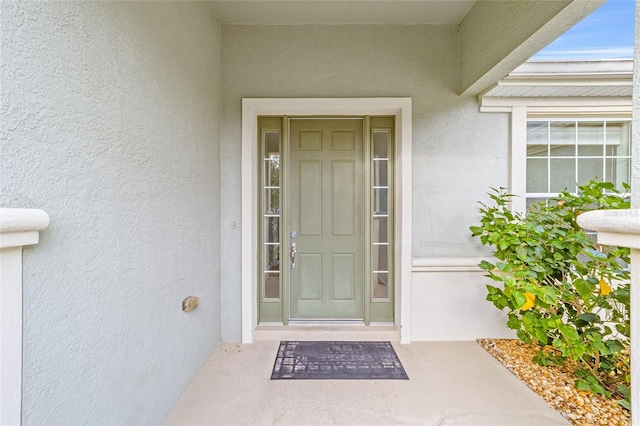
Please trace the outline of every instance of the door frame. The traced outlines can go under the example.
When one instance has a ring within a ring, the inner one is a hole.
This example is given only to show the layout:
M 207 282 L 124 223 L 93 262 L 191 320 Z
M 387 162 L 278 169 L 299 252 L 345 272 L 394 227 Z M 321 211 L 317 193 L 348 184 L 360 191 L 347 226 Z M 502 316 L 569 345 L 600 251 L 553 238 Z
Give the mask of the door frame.
M 395 194 L 395 246 L 394 250 L 395 268 L 394 322 L 400 331 L 400 343 L 411 343 L 411 267 L 412 193 L 412 111 L 411 98 L 242 98 L 242 224 L 241 228 L 242 240 L 241 313 L 242 343 L 253 343 L 253 332 L 258 323 L 258 236 L 258 189 L 256 183 L 259 175 L 258 166 L 259 145 L 258 134 L 258 116 L 264 115 L 281 116 L 351 116 L 388 115 L 395 117 L 395 164 L 394 168 Z

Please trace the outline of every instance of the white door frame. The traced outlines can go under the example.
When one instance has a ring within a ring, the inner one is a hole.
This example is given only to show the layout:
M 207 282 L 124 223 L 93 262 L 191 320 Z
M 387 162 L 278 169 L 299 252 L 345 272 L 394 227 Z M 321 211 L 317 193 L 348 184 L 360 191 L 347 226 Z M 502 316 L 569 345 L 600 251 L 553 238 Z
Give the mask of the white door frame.
M 411 245 L 412 215 L 412 120 L 411 98 L 242 98 L 242 270 L 241 285 L 242 343 L 253 343 L 253 332 L 258 322 L 257 284 L 258 258 L 258 231 L 257 227 L 258 207 L 258 137 L 257 118 L 261 115 L 284 116 L 339 116 L 392 115 L 396 118 L 395 135 L 395 237 L 395 290 L 394 323 L 400 329 L 400 343 L 411 343 Z

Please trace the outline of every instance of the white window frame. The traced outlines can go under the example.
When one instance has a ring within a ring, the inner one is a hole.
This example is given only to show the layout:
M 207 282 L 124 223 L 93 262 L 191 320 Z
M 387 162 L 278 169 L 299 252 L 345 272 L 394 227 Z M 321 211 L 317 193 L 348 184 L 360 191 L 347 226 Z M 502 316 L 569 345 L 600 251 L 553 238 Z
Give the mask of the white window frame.
M 257 192 L 259 147 L 257 123 L 259 115 L 285 116 L 347 116 L 390 115 L 395 117 L 395 173 L 394 180 L 396 189 L 395 210 L 395 291 L 394 322 L 400 333 L 400 343 L 411 343 L 411 257 L 412 225 L 412 107 L 411 98 L 243 98 L 242 103 L 242 272 L 241 282 L 242 312 L 241 326 L 243 343 L 253 343 L 253 332 L 258 323 L 257 299 L 258 279 L 256 272 L 258 268 L 258 237 L 256 216 L 258 217 L 258 196 Z
M 515 195 L 511 201 L 511 210 L 518 212 L 526 212 L 526 177 L 527 121 L 532 118 L 539 118 L 543 120 L 552 118 L 556 119 L 565 118 L 573 120 L 579 117 L 583 119 L 587 118 L 612 120 L 617 119 L 630 119 L 632 112 L 632 102 L 630 98 L 533 98 L 484 98 L 480 96 L 480 112 L 495 112 L 510 113 L 510 156 L 509 179 L 509 193 Z
M 555 122 L 578 123 L 577 130 L 580 123 L 594 122 L 597 123 L 603 122 L 607 123 L 614 122 L 627 122 L 631 124 L 631 115 L 616 115 L 606 114 L 570 115 L 542 114 L 528 114 L 525 125 L 528 129 L 527 123 L 532 121 L 543 122 Z M 525 190 L 524 195 L 525 201 L 529 198 L 546 198 L 555 196 L 559 193 L 548 192 L 542 193 L 530 193 L 526 191 L 527 169 L 527 141 L 525 135 L 525 147 L 524 151 L 525 157 Z M 576 154 L 572 158 L 577 160 L 581 157 Z M 548 169 L 548 177 L 550 180 L 551 169 Z M 603 159 L 612 158 L 607 156 L 603 154 Z M 631 158 L 631 151 L 627 157 Z M 604 175 L 599 178 L 604 179 Z

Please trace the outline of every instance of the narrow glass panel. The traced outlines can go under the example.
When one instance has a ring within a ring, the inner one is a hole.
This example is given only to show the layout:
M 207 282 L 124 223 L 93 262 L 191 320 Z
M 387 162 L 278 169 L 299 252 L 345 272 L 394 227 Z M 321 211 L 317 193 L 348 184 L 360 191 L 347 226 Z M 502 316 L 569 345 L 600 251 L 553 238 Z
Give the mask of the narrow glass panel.
M 385 299 L 389 298 L 389 273 L 373 273 L 373 299 Z
M 551 173 L 550 178 L 550 192 L 560 192 L 566 189 L 570 192 L 575 192 L 576 187 L 575 164 L 576 160 L 575 159 L 552 159 L 550 162 Z
M 372 267 L 374 271 L 388 271 L 388 245 L 374 245 L 372 248 L 372 257 L 373 255 L 372 263 Z
M 607 122 L 606 127 L 606 133 L 607 155 L 630 156 L 630 143 L 631 135 L 630 130 L 631 126 L 630 122 Z
M 265 285 L 264 292 L 264 299 L 280 299 L 280 276 L 279 272 L 264 273 L 264 281 Z
M 550 126 L 549 130 L 550 134 L 550 145 L 575 145 L 576 141 L 576 122 L 550 122 Z
M 281 135 L 279 130 L 267 130 L 262 132 L 261 148 L 260 152 L 262 164 L 261 173 L 261 191 L 262 215 L 260 244 L 261 250 L 260 260 L 261 264 L 260 287 L 261 306 L 261 319 L 276 320 L 279 316 L 281 301 L 280 260 L 280 185 L 280 165 Z M 279 120 L 269 119 L 260 120 L 261 125 L 277 126 Z
M 384 214 L 388 214 L 388 188 L 374 188 L 374 215 Z
M 279 217 L 266 217 L 265 219 L 264 232 L 265 230 L 264 241 L 266 243 L 275 243 L 279 242 Z
M 603 164 L 603 158 L 595 159 L 586 159 L 578 158 L 578 178 L 577 182 L 582 185 L 582 184 L 586 184 L 589 180 L 596 180 L 601 181 L 604 179 Z
M 539 122 L 531 121 L 527 123 L 527 144 L 536 145 L 548 145 L 548 122 Z
M 265 168 L 264 166 L 265 173 L 264 182 L 264 186 L 269 186 L 276 187 L 280 186 L 280 156 L 277 154 L 270 154 L 265 160 Z
M 379 132 L 373 131 L 373 144 L 374 158 L 388 158 L 389 134 L 387 131 Z
M 548 155 L 548 145 L 544 144 L 546 145 L 527 145 L 527 156 L 530 157 L 547 157 Z
M 542 193 L 548 192 L 548 162 L 546 158 L 544 159 L 527 159 L 527 192 Z
M 265 207 L 264 205 L 265 214 L 270 215 L 276 215 L 280 213 L 280 192 L 279 188 L 266 188 L 265 193 L 264 199 Z
M 578 145 L 597 145 L 602 146 L 604 143 L 604 122 L 579 122 L 578 125 L 578 142 L 577 140 Z
M 280 136 L 279 132 L 265 132 L 264 136 L 265 142 L 264 140 L 265 152 L 265 158 L 268 158 L 270 154 L 275 154 L 279 153 L 280 149 Z
M 372 241 L 375 243 L 389 243 L 388 234 L 388 217 L 373 217 L 373 224 Z
M 373 168 L 374 186 L 389 186 L 388 175 L 388 160 L 384 160 L 379 160 L 373 161 Z
M 279 271 L 280 267 L 280 249 L 279 245 L 276 244 L 272 245 L 264 245 L 265 267 L 265 271 Z

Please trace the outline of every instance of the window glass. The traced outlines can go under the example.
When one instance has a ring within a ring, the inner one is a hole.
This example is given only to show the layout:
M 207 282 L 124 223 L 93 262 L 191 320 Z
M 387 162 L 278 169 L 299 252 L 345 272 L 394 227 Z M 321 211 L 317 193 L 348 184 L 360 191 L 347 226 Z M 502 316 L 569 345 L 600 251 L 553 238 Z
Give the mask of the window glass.
M 550 122 L 549 127 L 549 141 L 551 145 L 575 145 L 576 137 L 576 122 Z
M 280 143 L 281 137 L 279 131 L 264 131 L 262 143 L 263 167 L 262 179 L 263 193 L 262 197 L 263 205 L 263 218 L 262 222 L 263 236 L 262 243 L 263 247 L 262 260 L 263 265 L 262 290 L 264 300 L 280 300 Z
M 604 178 L 603 165 L 604 161 L 600 158 L 598 159 L 586 158 L 578 158 L 578 177 L 577 182 L 584 183 L 588 182 L 590 180 L 597 180 L 602 181 Z
M 373 158 L 371 163 L 372 169 L 372 202 L 371 257 L 371 295 L 373 300 L 384 301 L 390 298 L 390 259 L 391 253 L 389 235 L 390 237 L 389 222 L 390 194 L 390 182 L 391 178 L 389 155 L 391 151 L 391 133 L 388 129 L 372 130 Z
M 532 120 L 527 123 L 527 165 L 526 175 L 527 207 L 538 201 L 556 196 L 558 192 L 566 189 L 574 193 L 577 189 L 577 185 L 585 184 L 590 180 L 605 180 L 615 183 L 618 190 L 624 191 L 623 182 L 630 183 L 631 153 L 630 149 L 631 129 L 631 122 L 627 120 L 596 120 L 591 119 L 572 121 L 548 121 Z
M 545 122 L 529 121 L 527 124 L 527 144 L 534 145 L 548 145 L 548 128 L 549 122 Z
M 608 122 L 606 128 L 606 133 L 607 155 L 630 156 L 631 125 L 630 122 Z
M 578 129 L 577 136 L 577 145 L 591 145 L 602 146 L 604 143 L 604 122 L 580 122 L 576 124 Z
M 532 193 L 545 193 L 549 192 L 548 187 L 548 159 L 527 159 L 527 192 Z
M 373 131 L 373 144 L 374 158 L 388 158 L 389 137 L 389 133 L 385 131 Z
M 603 153 L 603 150 L 604 146 L 602 145 L 578 145 L 578 156 L 598 156 L 602 157 Z
M 571 192 L 575 191 L 576 180 L 575 169 L 576 159 L 550 159 L 550 184 L 549 186 L 550 192 L 558 193 L 566 189 Z

